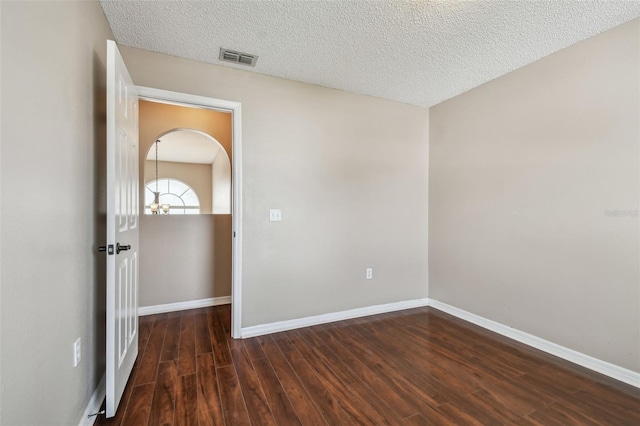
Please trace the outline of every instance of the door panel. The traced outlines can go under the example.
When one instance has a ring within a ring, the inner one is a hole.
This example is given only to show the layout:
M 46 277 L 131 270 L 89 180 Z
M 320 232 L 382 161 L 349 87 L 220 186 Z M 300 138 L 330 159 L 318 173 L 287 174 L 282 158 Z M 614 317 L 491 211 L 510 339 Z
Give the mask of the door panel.
M 136 89 L 114 42 L 108 40 L 107 45 L 107 244 L 114 249 L 108 250 L 107 265 L 107 334 L 106 413 L 107 417 L 114 417 L 138 353 L 138 240 L 138 99 Z

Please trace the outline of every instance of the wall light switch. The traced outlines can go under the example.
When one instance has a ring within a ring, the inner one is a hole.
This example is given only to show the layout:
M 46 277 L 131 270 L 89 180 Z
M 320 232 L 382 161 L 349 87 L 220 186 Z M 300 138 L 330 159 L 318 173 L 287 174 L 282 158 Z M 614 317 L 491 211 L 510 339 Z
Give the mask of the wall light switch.
M 282 219 L 282 214 L 281 210 L 277 209 L 270 209 L 270 221 L 273 222 L 281 221 Z

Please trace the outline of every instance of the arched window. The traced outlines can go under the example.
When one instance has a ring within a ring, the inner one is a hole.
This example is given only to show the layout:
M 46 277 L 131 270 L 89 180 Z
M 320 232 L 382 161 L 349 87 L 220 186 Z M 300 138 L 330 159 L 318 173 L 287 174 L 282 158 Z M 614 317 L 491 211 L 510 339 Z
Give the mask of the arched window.
M 154 193 L 156 190 L 156 181 L 159 194 L 160 204 L 169 204 L 170 208 L 168 214 L 200 214 L 200 203 L 197 195 L 193 189 L 188 185 L 178 180 L 169 178 L 160 178 L 146 183 L 145 188 L 145 214 L 151 214 L 150 205 L 154 200 Z

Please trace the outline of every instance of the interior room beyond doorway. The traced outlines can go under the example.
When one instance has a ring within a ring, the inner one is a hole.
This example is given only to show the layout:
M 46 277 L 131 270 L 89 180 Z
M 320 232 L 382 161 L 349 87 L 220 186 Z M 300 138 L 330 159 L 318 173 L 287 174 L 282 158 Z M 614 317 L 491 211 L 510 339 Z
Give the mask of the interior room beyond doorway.
M 207 160 L 172 159 L 165 156 L 158 163 L 158 180 L 171 179 L 182 183 L 195 190 L 198 199 L 204 202 L 200 214 L 176 214 L 180 209 L 175 204 L 173 215 L 170 208 L 168 214 L 145 214 L 145 192 L 150 189 L 155 192 L 155 145 L 157 140 L 169 135 L 175 136 L 197 134 L 207 137 L 221 149 L 214 158 L 224 158 L 230 170 L 232 154 L 232 113 L 223 111 L 144 100 L 139 101 L 140 167 L 140 244 L 141 250 L 139 304 L 141 312 L 156 306 L 190 302 L 230 303 L 232 259 L 232 218 L 229 210 L 223 214 L 206 214 L 215 210 L 216 164 L 205 164 Z M 227 199 L 230 206 L 231 187 L 229 182 Z M 164 142 L 159 142 L 157 151 L 162 152 Z M 180 140 L 172 140 L 173 148 Z

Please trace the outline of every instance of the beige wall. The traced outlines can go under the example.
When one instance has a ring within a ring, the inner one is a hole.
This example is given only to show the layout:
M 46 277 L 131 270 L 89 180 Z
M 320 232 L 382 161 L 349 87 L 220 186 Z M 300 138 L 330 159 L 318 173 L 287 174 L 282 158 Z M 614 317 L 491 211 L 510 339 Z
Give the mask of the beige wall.
M 2 306 L 2 256 L 1 251 L 2 245 L 0 241 L 0 383 L 2 383 L 2 372 L 3 372 L 1 359 L 2 359 Z M 2 174 L 0 170 L 0 235 L 2 235 L 2 222 L 1 218 L 2 206 Z M 2 424 L 2 416 L 3 410 L 2 399 L 2 394 L 3 390 L 0 384 L 0 424 Z M 2 55 L 0 55 L 0 95 L 2 92 Z M 2 45 L 1 19 L 2 13 L 2 2 L 0 2 L 0 49 Z M 2 164 L 2 133 L 0 130 L 0 164 Z M 2 129 L 2 102 L 0 102 L 0 129 Z
M 105 369 L 105 313 L 104 254 L 97 254 L 97 246 L 106 242 L 102 218 L 104 165 L 105 79 L 106 39 L 112 37 L 98 2 L 2 2 L 1 29 L 2 141 L 0 211 L 0 253 L 2 296 L 1 306 L 0 403 L 3 425 L 77 425 Z M 72 363 L 72 345 L 79 336 L 82 340 L 82 362 L 75 369 Z
M 140 306 L 149 306 L 197 300 L 215 297 L 229 296 L 231 292 L 231 215 L 156 215 L 142 217 L 141 227 L 144 231 L 144 239 L 141 232 L 141 246 L 139 302 Z
M 177 179 L 191 186 L 196 193 L 199 199 L 201 208 L 201 214 L 210 214 L 212 210 L 212 164 L 204 164 L 158 161 L 158 174 L 159 178 L 172 178 Z M 146 183 L 155 180 L 155 160 L 146 160 L 144 163 L 144 178 L 141 182 Z M 144 195 L 144 187 L 140 192 Z
M 213 214 L 214 228 L 213 245 L 214 249 L 213 266 L 213 291 L 206 294 L 211 294 L 211 296 L 203 296 L 203 298 L 210 297 L 214 297 L 231 296 L 232 280 L 232 216 L 229 214 Z
M 218 141 L 226 151 L 231 159 L 232 151 L 232 129 L 231 122 L 232 118 L 230 113 L 200 108 L 194 108 L 148 101 L 140 100 L 139 105 L 140 127 L 140 158 L 141 162 L 146 159 L 146 155 L 158 137 L 171 130 L 180 129 L 190 129 L 199 130 L 208 134 Z
M 214 214 L 230 214 L 232 211 L 232 172 L 229 157 L 222 151 L 218 151 L 212 164 L 212 210 Z
M 430 297 L 630 370 L 640 372 L 640 287 L 639 264 L 639 164 L 640 68 L 639 24 L 637 20 L 573 46 L 430 109 L 429 267 Z M 633 209 L 636 216 L 609 217 L 604 212 L 615 209 Z
M 122 53 L 134 81 L 139 85 L 241 102 L 243 131 L 243 327 L 379 304 L 427 297 L 427 214 L 428 110 L 422 108 L 261 75 L 177 58 L 131 48 L 123 48 Z M 268 222 L 269 208 L 281 208 L 283 222 Z M 374 267 L 374 280 L 365 280 L 366 267 Z

